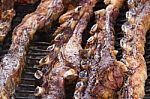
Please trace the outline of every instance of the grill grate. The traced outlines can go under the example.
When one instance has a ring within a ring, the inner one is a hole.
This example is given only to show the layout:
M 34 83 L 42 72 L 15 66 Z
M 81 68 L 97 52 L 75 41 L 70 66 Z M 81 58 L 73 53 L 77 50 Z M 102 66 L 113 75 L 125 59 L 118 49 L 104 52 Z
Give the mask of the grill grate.
M 34 96 L 34 91 L 37 85 L 41 84 L 40 83 L 34 76 L 34 74 L 38 69 L 33 66 L 38 65 L 39 60 L 43 57 L 48 53 L 46 49 L 47 48 L 49 44 L 47 40 L 47 42 L 39 42 L 33 41 L 29 47 L 29 49 L 26 60 L 26 65 L 21 77 L 21 82 L 18 86 L 15 91 L 14 97 L 16 98 L 14 99 L 37 99 L 39 98 Z
M 36 87 L 37 86 L 41 84 L 41 82 L 35 79 L 34 76 L 35 71 L 39 69 L 34 67 L 36 65 L 38 65 L 39 60 L 46 55 L 47 55 L 48 51 L 46 50 L 49 45 L 51 34 L 52 33 L 55 31 L 58 25 L 57 22 L 54 26 L 45 33 L 41 32 L 36 33 L 36 34 L 34 37 L 34 39 L 29 46 L 29 48 L 26 59 L 26 65 L 21 77 L 21 81 L 19 85 L 16 87 L 15 92 L 13 97 L 16 99 L 37 99 L 41 97 L 35 97 L 33 94 Z M 118 50 L 119 51 L 117 57 L 118 60 L 122 57 L 120 45 L 119 43 L 121 38 L 123 37 L 123 33 L 121 31 L 121 25 L 126 21 L 125 18 L 125 14 L 128 9 L 126 8 L 128 7 L 125 7 L 121 9 L 119 17 L 117 18 L 117 22 L 115 26 L 115 32 L 116 30 L 115 39 L 116 39 L 115 46 L 116 50 Z M 24 16 L 28 13 L 33 12 L 39 3 L 38 1 L 38 3 L 31 5 L 16 5 L 15 9 L 17 13 L 12 23 L 12 31 L 16 25 L 17 26 L 21 21 Z M 150 34 L 147 34 L 147 40 L 145 48 L 145 57 L 147 65 L 148 77 L 147 82 L 146 80 L 145 93 L 146 91 L 145 99 L 150 99 L 150 50 Z M 4 43 L 2 44 L 0 44 L 0 60 L 4 54 L 6 54 L 11 42 L 11 31 L 6 37 Z M 84 32 L 83 35 L 83 42 L 82 46 L 84 47 L 88 38 L 91 36 L 88 34 L 91 27 L 94 23 L 94 17 L 95 17 L 94 15 L 91 19 L 91 23 L 90 21 L 87 28 Z M 69 91 L 71 90 L 69 89 L 74 90 L 75 84 L 71 85 L 68 86 L 70 87 L 66 86 L 69 88 L 66 88 L 66 94 L 68 95 L 67 99 L 71 99 L 71 98 L 73 95 L 73 91 Z M 96 7 L 94 7 L 94 11 L 107 7 L 101 2 L 100 2 L 96 4 Z

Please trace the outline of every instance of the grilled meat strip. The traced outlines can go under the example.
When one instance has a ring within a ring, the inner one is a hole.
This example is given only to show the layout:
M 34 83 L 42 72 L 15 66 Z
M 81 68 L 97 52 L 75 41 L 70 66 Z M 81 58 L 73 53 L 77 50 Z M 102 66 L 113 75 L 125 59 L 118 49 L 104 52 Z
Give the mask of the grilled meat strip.
M 114 33 L 113 24 L 114 24 L 118 14 L 119 6 L 112 5 L 114 4 L 110 5 L 105 9 L 100 10 L 96 12 L 95 11 L 97 23 L 93 26 L 90 33 L 94 35 L 89 38 L 89 39 L 85 49 L 83 52 L 84 56 L 85 57 L 81 63 L 81 65 L 84 70 L 81 72 L 80 73 L 84 76 L 79 79 L 82 79 L 78 83 L 76 87 L 76 89 L 74 97 L 76 99 L 117 99 L 117 89 L 120 88 L 123 83 L 124 74 L 126 70 L 126 69 L 125 65 L 121 62 L 116 60 L 116 53 L 117 53 L 114 47 Z
M 22 22 L 15 28 L 13 32 L 12 43 L 8 52 L 9 53 L 4 56 L 0 65 L 0 99 L 9 99 L 9 97 L 12 93 L 20 78 L 20 75 L 24 67 L 25 63 L 26 50 L 28 49 L 28 45 L 29 43 L 32 39 L 36 31 L 41 28 L 48 25 L 49 27 L 53 21 L 56 20 L 63 11 L 64 7 L 63 2 L 62 0 L 45 0 L 43 1 L 42 1 L 36 10 L 36 11 L 28 15 L 26 15 Z
M 120 92 L 119 98 L 122 99 L 143 99 L 145 94 L 144 90 L 145 82 L 146 78 L 147 80 L 147 72 L 146 63 L 144 57 L 143 58 L 144 52 L 144 46 L 146 38 L 145 37 L 147 32 L 150 27 L 150 0 L 148 0 L 144 3 L 139 3 L 137 6 L 137 7 L 130 8 L 128 12 L 126 13 L 127 21 L 122 27 L 122 29 L 124 33 L 125 34 L 120 43 L 121 46 L 123 50 L 123 56 L 122 60 L 125 64 L 128 69 L 126 74 L 124 84 Z
M 0 43 L 3 42 L 4 39 L 8 31 L 10 31 L 11 27 L 11 22 L 14 16 L 15 16 L 15 12 L 13 8 L 14 6 L 14 0 L 1 0 L 0 3 Z
M 90 3 L 85 3 L 85 5 L 77 7 L 76 9 L 71 12 L 73 12 L 71 16 L 56 30 L 55 34 L 57 34 L 53 42 L 53 45 L 48 48 L 49 50 L 50 51 L 48 56 L 40 61 L 41 64 L 48 64 L 47 67 L 46 73 L 44 73 L 43 79 L 43 83 L 42 87 L 37 87 L 36 92 L 37 90 L 36 95 L 42 95 L 42 98 L 45 99 L 64 99 L 65 97 L 65 89 L 64 85 L 65 81 L 66 78 L 69 82 L 70 83 L 74 81 L 77 77 L 80 70 L 80 62 L 81 58 L 80 57 L 79 52 L 82 48 L 81 46 L 82 38 L 82 34 L 87 25 L 88 22 L 92 13 L 92 9 L 94 5 L 93 5 Z M 95 0 L 91 0 L 92 3 L 96 2 Z

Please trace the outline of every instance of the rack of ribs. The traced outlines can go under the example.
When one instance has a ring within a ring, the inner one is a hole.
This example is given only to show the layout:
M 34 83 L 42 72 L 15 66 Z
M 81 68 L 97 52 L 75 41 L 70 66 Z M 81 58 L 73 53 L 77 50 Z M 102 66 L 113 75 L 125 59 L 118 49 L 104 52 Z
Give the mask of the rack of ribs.
M 76 87 L 74 95 L 74 99 L 117 99 L 117 90 L 122 86 L 124 77 L 126 71 L 126 67 L 122 62 L 118 61 L 117 62 L 116 56 L 117 52 L 114 47 L 114 41 L 115 43 L 114 36 L 114 32 L 115 34 L 114 27 L 115 21 L 119 13 L 119 9 L 123 3 L 123 0 L 122 1 L 119 7 L 116 3 L 110 2 L 110 6 L 109 4 L 106 9 L 103 9 L 95 12 L 96 16 L 96 24 L 92 27 L 90 32 L 93 36 L 90 37 L 85 48 L 81 54 L 83 57 L 81 64 L 83 71 L 80 72 L 79 80 Z
M 13 32 L 12 43 L 7 54 L 3 57 L 2 61 L 0 64 L 0 99 L 9 99 L 9 96 L 11 96 L 13 92 L 14 88 L 18 83 L 20 78 L 20 76 L 25 65 L 26 53 L 28 46 L 34 35 L 37 30 L 40 29 L 45 26 L 51 26 L 52 22 L 57 19 L 64 10 L 64 8 L 65 8 L 62 0 L 43 0 L 45 1 L 41 1 L 35 12 L 32 13 L 25 16 L 20 24 L 15 28 Z
M 127 22 L 123 25 L 122 26 L 122 30 L 124 33 L 124 37 L 120 42 L 120 44 L 123 50 L 123 54 L 122 61 L 126 65 L 127 69 L 126 75 L 125 76 L 124 83 L 120 91 L 119 98 L 120 99 L 143 99 L 145 94 L 144 90 L 145 82 L 146 78 L 147 80 L 147 71 L 146 64 L 145 60 L 143 56 L 145 52 L 144 51 L 144 47 L 146 38 L 146 34 L 150 27 L 150 0 L 146 0 L 145 2 L 139 2 L 136 6 L 132 7 L 130 7 L 128 12 L 126 14 Z M 134 3 L 136 1 L 133 1 L 133 5 Z M 130 3 L 131 5 L 131 2 Z
M 0 43 L 3 42 L 4 39 L 8 31 L 10 31 L 11 27 L 11 23 L 14 16 L 15 16 L 15 12 L 13 8 L 14 6 L 14 0 L 1 0 L 0 3 Z
M 93 11 L 92 9 L 94 6 L 96 2 L 95 0 L 91 0 L 90 3 L 86 3 L 83 5 L 76 8 L 69 12 L 68 12 L 61 17 L 60 17 L 62 24 L 55 32 L 54 34 L 55 36 L 54 41 L 53 41 L 51 46 L 49 48 L 48 46 L 49 53 L 47 56 L 42 59 L 41 59 L 40 63 L 43 68 L 43 69 L 41 72 L 41 73 L 39 71 L 35 73 L 35 77 L 40 79 L 39 75 L 37 74 L 41 74 L 40 76 L 43 75 L 42 80 L 43 78 L 43 83 L 41 87 L 38 87 L 37 86 L 35 95 L 41 95 L 42 97 L 42 99 L 63 99 L 66 97 L 65 92 L 65 88 L 64 83 L 71 83 L 76 80 L 80 71 L 80 62 L 81 60 L 79 52 L 82 50 L 81 44 L 82 42 L 82 34 L 87 25 L 88 22 Z M 65 19 L 61 19 L 62 18 L 64 18 L 64 15 L 68 15 L 66 19 L 66 16 Z M 70 82 L 65 82 L 66 80 Z

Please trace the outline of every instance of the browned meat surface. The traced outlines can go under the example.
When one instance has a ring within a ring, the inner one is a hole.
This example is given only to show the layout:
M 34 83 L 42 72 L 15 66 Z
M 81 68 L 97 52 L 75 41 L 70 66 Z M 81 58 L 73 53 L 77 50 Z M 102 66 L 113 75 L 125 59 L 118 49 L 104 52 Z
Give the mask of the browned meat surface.
M 54 35 L 57 35 L 52 43 L 52 45 L 48 48 L 49 52 L 49 55 L 42 59 L 41 59 L 40 63 L 45 69 L 47 68 L 46 72 L 43 73 L 43 84 L 41 87 L 37 87 L 35 95 L 41 95 L 43 99 L 64 99 L 66 95 L 65 94 L 65 88 L 64 84 L 66 80 L 65 80 L 66 78 L 69 82 L 70 83 L 76 79 L 80 70 L 80 63 L 81 59 L 79 54 L 80 50 L 82 50 L 81 44 L 82 40 L 82 34 L 87 25 L 88 22 L 92 13 L 92 8 L 96 2 L 95 0 L 91 0 L 92 3 L 86 3 L 82 6 L 78 6 L 78 7 L 71 11 L 71 14 L 64 14 L 64 16 L 67 15 L 69 15 L 69 17 L 65 18 L 61 25 L 56 31 Z
M 150 27 L 150 0 L 146 0 L 146 2 L 144 3 L 138 3 L 138 5 L 136 7 L 130 8 L 128 12 L 126 13 L 127 21 L 122 27 L 122 29 L 124 33 L 125 34 L 123 39 L 121 41 L 121 43 L 120 43 L 123 50 L 123 56 L 122 60 L 125 64 L 128 69 L 126 75 L 125 74 L 124 84 L 120 91 L 119 99 L 143 99 L 145 94 L 144 90 L 145 82 L 146 78 L 147 80 L 147 76 L 146 63 L 144 57 L 143 58 L 144 52 L 144 46 L 146 38 L 145 37 L 147 32 Z
M 92 28 L 90 33 L 94 36 L 90 37 L 85 48 L 82 53 L 83 59 L 81 63 L 81 68 L 82 66 L 83 71 L 80 72 L 79 81 L 77 84 L 74 96 L 75 99 L 117 99 L 117 90 L 122 86 L 123 82 L 124 74 L 126 70 L 126 69 L 125 65 L 121 62 L 116 60 L 116 54 L 117 52 L 114 47 L 114 42 L 115 42 L 114 38 L 114 34 L 115 32 L 113 26 L 114 28 L 115 21 L 119 12 L 118 11 L 121 6 L 117 6 L 116 5 L 112 3 L 111 5 L 107 6 L 107 8 L 95 12 L 96 16 L 96 23 Z M 123 1 L 121 3 L 122 6 L 123 2 Z
M 13 8 L 14 6 L 14 0 L 1 0 L 0 3 L 0 42 L 4 42 L 3 41 L 5 37 L 8 32 L 9 30 L 10 32 L 11 26 L 11 22 L 14 16 L 15 16 L 15 12 Z
M 24 67 L 26 52 L 29 43 L 32 39 L 36 31 L 41 28 L 45 26 L 51 26 L 51 23 L 58 18 L 61 13 L 63 12 L 64 8 L 63 1 L 61 0 L 45 0 L 40 3 L 41 4 L 37 7 L 36 11 L 30 14 L 26 15 L 22 22 L 15 28 L 13 32 L 12 43 L 9 50 L 8 54 L 7 54 L 4 56 L 0 65 L 0 99 L 9 99 L 9 97 L 12 93 L 20 78 L 20 75 Z

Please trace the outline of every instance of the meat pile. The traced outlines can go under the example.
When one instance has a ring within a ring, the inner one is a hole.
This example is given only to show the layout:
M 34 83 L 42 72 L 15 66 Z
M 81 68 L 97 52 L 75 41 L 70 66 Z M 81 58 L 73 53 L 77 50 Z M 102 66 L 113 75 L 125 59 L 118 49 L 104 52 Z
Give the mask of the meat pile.
M 0 64 L 0 99 L 11 99 L 8 97 L 12 96 L 14 90 L 20 79 L 21 74 L 25 66 L 25 59 L 29 44 L 32 40 L 36 32 L 44 27 L 51 27 L 55 21 L 59 18 L 60 25 L 57 29 L 52 35 L 53 39 L 50 43 L 50 46 L 47 48 L 48 54 L 39 61 L 39 65 L 37 67 L 42 69 L 36 71 L 34 75 L 38 80 L 42 80 L 42 85 L 36 87 L 34 96 L 41 96 L 42 99 L 66 99 L 67 94 L 65 92 L 66 84 L 71 84 L 76 83 L 74 94 L 72 98 L 77 99 L 143 99 L 145 94 L 144 90 L 145 84 L 147 77 L 147 72 L 146 63 L 144 57 L 144 47 L 146 40 L 146 34 L 150 27 L 150 0 L 104 0 L 103 3 L 105 4 L 106 8 L 93 11 L 96 4 L 103 1 L 95 0 L 41 0 L 41 2 L 37 8 L 34 12 L 25 16 L 22 21 L 13 31 L 12 39 L 12 43 L 7 54 L 3 58 Z M 19 1 L 9 0 L 12 2 L 8 2 L 8 0 L 2 0 L 0 7 L 1 16 L 0 17 L 0 41 L 2 42 L 7 34 L 11 27 L 11 22 L 16 12 L 13 9 L 15 1 L 16 2 L 24 4 L 31 4 L 36 2 L 39 0 L 17 0 Z M 124 37 L 120 41 L 120 45 L 122 49 L 122 58 L 118 61 L 116 57 L 118 52 L 115 48 L 115 35 L 116 33 L 114 27 L 116 23 L 117 18 L 120 12 L 118 11 L 127 3 L 129 9 L 126 13 L 126 22 L 122 26 L 122 32 L 124 33 Z M 96 16 L 94 17 L 96 22 L 92 27 L 89 33 L 91 37 L 87 40 L 86 47 L 82 46 L 83 40 L 83 36 L 92 16 Z

